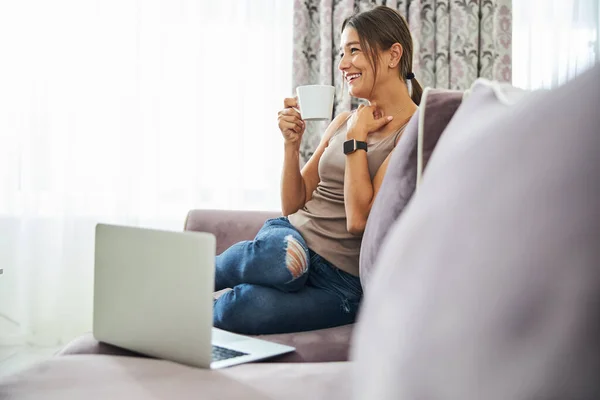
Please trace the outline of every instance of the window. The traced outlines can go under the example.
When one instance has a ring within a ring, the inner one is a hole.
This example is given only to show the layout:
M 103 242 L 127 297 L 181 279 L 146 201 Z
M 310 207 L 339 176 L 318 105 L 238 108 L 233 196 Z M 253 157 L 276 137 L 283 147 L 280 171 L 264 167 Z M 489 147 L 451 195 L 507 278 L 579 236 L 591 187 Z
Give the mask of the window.
M 0 343 L 23 342 L 51 344 L 91 329 L 94 226 L 98 221 L 181 230 L 187 211 L 193 208 L 249 209 L 278 209 L 280 173 L 283 159 L 281 135 L 277 127 L 277 112 L 292 89 L 292 2 L 275 0 L 238 0 L 234 2 L 183 0 L 117 0 L 95 1 L 65 0 L 0 1 L 0 234 L 0 264 L 5 271 L 0 280 Z
M 589 68 L 600 60 L 600 8 L 598 0 L 513 0 L 513 85 L 527 89 L 552 88 L 565 82 Z

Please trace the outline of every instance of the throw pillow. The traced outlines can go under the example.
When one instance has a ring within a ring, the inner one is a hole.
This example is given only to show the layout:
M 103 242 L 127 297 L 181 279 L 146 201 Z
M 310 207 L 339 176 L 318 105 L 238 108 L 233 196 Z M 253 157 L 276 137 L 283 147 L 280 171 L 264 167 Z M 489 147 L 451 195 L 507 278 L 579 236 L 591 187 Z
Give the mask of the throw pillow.
M 366 293 L 353 341 L 355 398 L 400 399 L 597 399 L 600 387 L 597 375 L 600 368 L 600 185 L 600 65 L 563 86 L 545 93 L 535 93 L 510 106 L 499 87 L 478 83 L 460 107 L 442 137 L 429 164 L 419 191 L 386 237 L 370 291 Z

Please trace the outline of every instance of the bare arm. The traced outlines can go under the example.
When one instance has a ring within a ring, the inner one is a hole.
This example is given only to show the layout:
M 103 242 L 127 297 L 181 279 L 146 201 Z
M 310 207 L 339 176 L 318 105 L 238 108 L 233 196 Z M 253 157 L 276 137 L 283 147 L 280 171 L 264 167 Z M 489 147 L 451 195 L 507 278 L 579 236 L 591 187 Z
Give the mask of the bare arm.
M 331 137 L 348 117 L 349 113 L 345 112 L 337 116 L 330 124 L 323 135 L 320 143 L 316 150 L 304 167 L 300 172 L 299 161 L 299 150 L 301 137 L 305 128 L 294 130 L 295 135 L 283 131 L 288 125 L 282 124 L 282 120 L 286 121 L 292 118 L 281 118 L 281 112 L 285 115 L 293 114 L 296 118 L 300 118 L 299 114 L 294 114 L 295 111 L 280 112 L 280 130 L 283 126 L 282 132 L 285 140 L 284 149 L 284 164 L 282 173 L 281 188 L 281 193 L 282 209 L 283 215 L 289 215 L 294 213 L 305 205 L 310 199 L 319 182 L 318 167 L 319 161 L 328 144 Z M 285 105 L 291 104 L 296 107 L 295 99 L 286 99 Z M 285 136 L 288 133 L 289 139 Z M 293 129 L 292 125 L 288 126 Z
M 357 151 L 347 156 L 346 163 L 344 191 L 347 220 L 347 228 L 350 233 L 356 234 L 360 234 L 364 231 L 369 214 L 377 194 L 380 188 L 392 154 L 390 153 L 379 168 L 372 182 L 371 181 L 368 168 L 366 152 L 362 151 Z
M 348 231 L 353 234 L 361 234 L 364 230 L 368 216 L 388 166 L 391 152 L 386 158 L 378 170 L 372 182 L 371 180 L 368 167 L 367 154 L 364 150 L 358 150 L 346 156 L 346 160 L 344 180 L 344 197 Z M 369 133 L 378 130 L 391 120 L 383 117 L 377 118 L 373 117 L 374 108 L 360 106 L 355 117 L 351 120 L 347 134 L 347 138 L 365 141 Z
M 284 143 L 284 162 L 281 181 L 281 201 L 282 213 L 286 216 L 294 213 L 304 205 L 306 200 L 306 188 L 299 167 L 299 146 L 292 144 Z
M 329 144 L 330 139 L 348 118 L 351 112 L 342 112 L 332 121 L 324 133 L 322 137 L 319 145 L 309 160 L 303 168 L 301 173 L 305 184 L 306 196 L 304 204 L 312 198 L 312 195 L 320 180 L 318 172 L 318 167 L 320 159 Z

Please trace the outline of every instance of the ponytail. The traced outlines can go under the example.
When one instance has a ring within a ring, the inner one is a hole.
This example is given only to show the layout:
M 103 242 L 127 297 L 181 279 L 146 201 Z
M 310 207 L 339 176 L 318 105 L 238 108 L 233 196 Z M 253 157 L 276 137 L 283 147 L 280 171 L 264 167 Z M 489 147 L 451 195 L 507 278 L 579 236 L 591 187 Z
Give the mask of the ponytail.
M 418 106 L 420 103 L 423 90 L 417 79 L 413 77 L 410 81 L 412 89 L 411 98 L 414 103 Z

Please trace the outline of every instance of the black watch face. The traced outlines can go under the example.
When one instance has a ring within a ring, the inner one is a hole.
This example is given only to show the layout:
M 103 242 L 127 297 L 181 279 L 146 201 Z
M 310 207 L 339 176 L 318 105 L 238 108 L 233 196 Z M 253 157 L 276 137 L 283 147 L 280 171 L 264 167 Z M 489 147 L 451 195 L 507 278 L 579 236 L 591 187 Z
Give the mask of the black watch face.
M 348 140 L 343 143 L 343 150 L 345 154 L 347 154 L 352 152 L 355 150 L 354 145 L 354 141 L 352 140 Z

